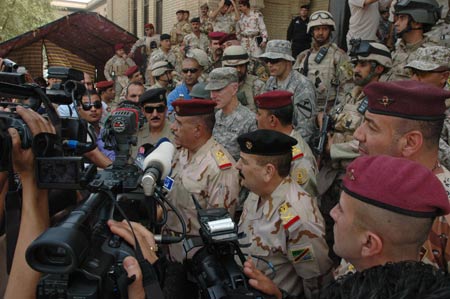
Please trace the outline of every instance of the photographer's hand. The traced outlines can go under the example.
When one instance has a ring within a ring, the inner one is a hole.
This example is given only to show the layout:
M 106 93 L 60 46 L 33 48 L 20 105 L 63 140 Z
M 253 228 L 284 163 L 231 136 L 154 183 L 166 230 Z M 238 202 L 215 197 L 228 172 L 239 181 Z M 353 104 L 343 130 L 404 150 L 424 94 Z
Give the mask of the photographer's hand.
M 158 259 L 157 254 L 156 256 L 157 246 L 153 234 L 143 226 L 140 224 L 135 222 L 131 222 L 134 232 L 141 248 L 145 259 L 152 264 Z M 108 225 L 112 233 L 113 233 L 121 237 L 127 242 L 131 245 L 135 247 L 135 243 L 133 235 L 131 229 L 126 221 L 118 222 L 113 220 L 109 220 Z
M 243 270 L 245 275 L 249 278 L 249 284 L 254 288 L 268 295 L 274 296 L 278 299 L 282 299 L 282 294 L 279 288 L 275 284 L 275 283 L 259 270 L 255 266 L 251 258 L 249 258 L 244 264 Z
M 10 128 L 8 131 L 12 140 L 12 144 L 13 164 L 15 171 L 19 173 L 23 188 L 22 197 L 21 223 L 12 266 L 6 291 L 5 298 L 35 298 L 36 288 L 41 274 L 30 268 L 25 259 L 25 252 L 30 243 L 49 227 L 48 195 L 46 190 L 41 190 L 37 188 L 36 179 L 34 173 L 34 157 L 31 149 L 22 150 L 20 137 L 18 133 L 15 129 Z M 34 111 L 18 106 L 17 112 L 25 122 L 34 136 L 42 132 L 47 132 L 54 133 L 54 129 L 47 121 Z
M 129 256 L 124 259 L 123 264 L 124 268 L 127 272 L 129 278 L 134 276 L 134 280 L 128 287 L 128 299 L 145 299 L 145 291 L 143 287 L 143 281 L 142 272 L 138 262 L 133 256 Z

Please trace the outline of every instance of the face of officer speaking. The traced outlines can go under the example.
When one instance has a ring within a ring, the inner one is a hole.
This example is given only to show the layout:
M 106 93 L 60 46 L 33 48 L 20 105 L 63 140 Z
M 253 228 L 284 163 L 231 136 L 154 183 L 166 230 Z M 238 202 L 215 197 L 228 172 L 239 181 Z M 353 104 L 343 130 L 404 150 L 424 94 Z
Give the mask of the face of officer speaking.
M 315 41 L 318 45 L 322 45 L 328 42 L 330 37 L 331 31 L 331 30 L 330 26 L 326 25 L 322 25 L 320 26 L 314 26 L 312 29 L 312 36 Z
M 140 102 L 139 101 L 139 97 L 144 93 L 144 86 L 131 84 L 131 85 L 128 86 L 128 91 L 126 96 L 126 100 L 136 103 Z
M 194 134 L 197 126 L 197 122 L 195 121 L 195 117 L 189 116 L 181 116 L 175 115 L 175 121 L 171 124 L 170 128 L 174 136 L 174 141 L 176 145 L 189 149 L 195 142 L 197 138 Z
M 229 106 L 232 101 L 234 95 L 236 94 L 237 90 L 237 83 L 231 83 L 219 90 L 211 90 L 211 99 L 217 103 L 216 108 L 218 109 L 222 109 L 228 106 Z
M 358 244 L 358 236 L 360 232 L 354 223 L 355 213 L 355 199 L 343 191 L 341 193 L 340 199 L 337 205 L 329 212 L 335 223 L 333 227 L 334 241 L 333 249 L 337 255 L 354 264 L 356 260 L 360 255 L 360 244 Z
M 355 85 L 361 86 L 364 81 L 369 75 L 371 71 L 371 62 L 367 60 L 358 60 L 355 65 L 354 67 L 353 74 L 353 80 Z
M 78 106 L 78 113 L 80 117 L 81 118 L 85 120 L 89 123 L 94 124 L 99 122 L 102 116 L 102 108 L 101 101 L 98 95 L 94 94 L 90 96 L 90 101 L 88 96 L 83 96 L 82 98 L 82 102 L 85 106 L 89 106 L 90 104 L 90 108 L 86 107 L 89 110 L 84 110 L 82 106 L 83 105 Z M 96 106 L 100 108 L 98 108 L 94 107 Z
M 138 82 L 143 84 L 144 82 L 143 76 L 142 75 L 140 71 L 133 73 L 130 79 L 129 78 L 129 82 Z
M 166 111 L 167 113 L 167 106 L 163 103 L 165 102 L 161 102 L 159 103 L 145 103 L 142 109 L 151 129 L 160 129 L 164 126 Z
M 450 71 L 439 72 L 427 71 L 422 71 L 414 69 L 412 69 L 412 74 L 411 79 L 417 81 L 433 85 L 439 88 L 443 88 L 445 85 L 449 77 L 450 73 Z
M 280 59 L 273 59 L 275 60 L 268 59 L 267 61 L 267 65 L 269 69 L 270 75 L 279 78 L 281 78 L 285 76 L 287 72 L 290 72 L 290 69 L 288 68 L 288 64 L 292 64 L 291 62 L 286 60 Z
M 270 125 L 270 118 L 274 116 L 267 110 L 258 108 L 256 114 L 256 118 L 258 129 L 273 129 Z
M 401 144 L 405 143 L 404 137 L 398 135 L 397 131 L 399 119 L 395 117 L 377 114 L 366 111 L 365 115 L 365 119 L 361 126 L 357 128 L 353 135 L 359 143 L 359 153 L 362 155 L 387 155 L 395 157 L 401 157 Z
M 261 185 L 266 184 L 262 178 L 262 174 L 264 173 L 264 166 L 257 165 L 257 156 L 250 154 L 240 152 L 240 158 L 235 166 L 238 171 L 241 178 L 241 184 L 247 188 L 251 191 L 257 194 L 258 190 L 261 190 Z
M 201 72 L 199 64 L 194 60 L 190 59 L 185 59 L 182 64 L 182 74 L 184 83 L 188 86 L 192 86 L 198 83 L 198 79 L 201 75 Z

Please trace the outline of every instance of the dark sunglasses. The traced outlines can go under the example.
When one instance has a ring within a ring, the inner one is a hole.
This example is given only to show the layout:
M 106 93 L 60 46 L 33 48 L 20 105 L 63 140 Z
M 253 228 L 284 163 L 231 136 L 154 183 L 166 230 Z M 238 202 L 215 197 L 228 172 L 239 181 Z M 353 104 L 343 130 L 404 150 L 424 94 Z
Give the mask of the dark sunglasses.
M 279 58 L 277 59 L 265 59 L 265 61 L 266 65 L 268 63 L 272 64 L 276 64 L 283 60 L 284 59 Z
M 186 69 L 182 69 L 183 74 L 184 73 L 188 73 L 189 72 L 194 73 L 198 72 L 199 69 L 195 68 L 184 68 Z
M 163 113 L 165 110 L 166 106 L 158 106 L 154 107 L 150 106 L 145 106 L 144 109 L 145 112 L 151 114 L 149 113 L 153 113 L 155 109 L 157 112 L 158 113 Z
M 102 104 L 101 101 L 96 101 L 93 103 L 82 103 L 82 108 L 84 111 L 88 111 L 93 107 L 97 109 L 98 109 L 102 108 Z

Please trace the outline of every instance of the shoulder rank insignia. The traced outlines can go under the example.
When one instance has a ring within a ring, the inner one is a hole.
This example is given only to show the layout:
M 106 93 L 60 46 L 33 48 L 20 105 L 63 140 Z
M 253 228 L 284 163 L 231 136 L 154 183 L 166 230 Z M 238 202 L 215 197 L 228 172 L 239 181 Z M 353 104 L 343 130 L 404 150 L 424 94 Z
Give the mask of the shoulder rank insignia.
M 227 169 L 231 167 L 232 165 L 231 161 L 228 158 L 224 153 L 222 150 L 218 150 L 214 152 L 214 157 L 219 168 L 222 169 Z
M 300 219 L 300 216 L 292 209 L 290 204 L 286 201 L 284 204 L 280 206 L 279 210 L 281 221 L 282 219 L 283 226 L 285 230 L 291 230 L 296 227 L 298 226 L 293 224 L 299 223 Z
M 303 185 L 308 182 L 309 178 L 306 168 L 301 168 L 294 169 L 292 176 L 292 177 L 299 185 Z
M 292 146 L 292 160 L 295 160 L 303 157 L 304 155 L 300 148 L 296 146 Z
M 314 259 L 314 254 L 311 246 L 307 246 L 305 247 L 304 247 L 296 249 L 291 249 L 290 253 L 291 253 L 293 260 L 294 263 L 304 262 L 313 261 Z

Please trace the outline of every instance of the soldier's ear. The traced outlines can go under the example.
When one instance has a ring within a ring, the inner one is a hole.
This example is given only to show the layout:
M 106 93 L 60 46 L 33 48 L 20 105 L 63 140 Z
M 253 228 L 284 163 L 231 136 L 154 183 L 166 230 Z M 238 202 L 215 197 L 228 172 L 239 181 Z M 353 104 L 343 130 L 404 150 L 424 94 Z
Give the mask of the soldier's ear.
M 422 132 L 421 132 L 417 130 L 413 130 L 404 134 L 399 140 L 399 144 L 402 155 L 402 157 L 408 158 L 416 154 L 421 150 L 424 145 L 424 138 Z
M 270 182 L 273 177 L 274 177 L 277 172 L 277 171 L 276 167 L 272 164 L 271 163 L 267 163 L 264 168 L 264 171 L 263 178 L 265 182 Z
M 363 258 L 367 258 L 376 256 L 381 254 L 382 253 L 384 244 L 382 238 L 380 238 L 377 234 L 370 231 L 364 231 L 361 236 L 362 243 L 361 250 L 361 255 Z

